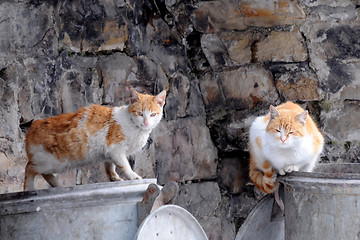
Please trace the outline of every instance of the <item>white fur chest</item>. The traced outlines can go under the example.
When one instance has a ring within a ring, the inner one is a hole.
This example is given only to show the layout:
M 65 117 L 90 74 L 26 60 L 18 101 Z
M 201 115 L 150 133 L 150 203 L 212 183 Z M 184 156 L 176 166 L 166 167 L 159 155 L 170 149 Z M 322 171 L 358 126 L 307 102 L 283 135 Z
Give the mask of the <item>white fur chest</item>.
M 133 136 L 129 136 L 127 144 L 128 144 L 128 150 L 127 154 L 129 155 L 134 153 L 140 150 L 146 145 L 149 135 L 149 133 L 139 132 L 137 135 Z
M 313 153 L 312 137 L 305 136 L 304 138 L 296 140 L 289 146 L 285 148 L 280 147 L 280 142 L 275 142 L 268 140 L 268 144 L 263 147 L 263 153 L 270 162 L 275 169 L 283 169 L 285 166 L 292 165 L 298 166 L 299 168 L 303 165 L 308 161 L 312 161 L 313 157 L 312 151 Z M 264 135 L 265 139 L 268 137 Z
M 152 130 L 147 130 L 145 131 L 137 127 L 131 120 L 129 116 L 127 107 L 115 108 L 113 117 L 116 123 L 120 125 L 125 138 L 124 140 L 112 147 L 118 148 L 118 150 L 127 155 L 133 154 L 143 148 L 146 144 L 150 134 Z
M 309 162 L 314 161 L 314 157 L 313 153 L 314 149 L 312 136 L 308 135 L 300 139 L 294 139 L 291 144 L 285 146 L 281 146 L 281 142 L 266 132 L 268 121 L 264 121 L 264 117 L 263 116 L 256 118 L 250 128 L 249 135 L 249 140 L 253 149 L 253 153 L 256 156 L 254 160 L 260 169 L 264 161 L 268 160 L 271 164 L 277 171 L 289 165 L 294 165 L 300 168 L 300 167 L 305 165 Z

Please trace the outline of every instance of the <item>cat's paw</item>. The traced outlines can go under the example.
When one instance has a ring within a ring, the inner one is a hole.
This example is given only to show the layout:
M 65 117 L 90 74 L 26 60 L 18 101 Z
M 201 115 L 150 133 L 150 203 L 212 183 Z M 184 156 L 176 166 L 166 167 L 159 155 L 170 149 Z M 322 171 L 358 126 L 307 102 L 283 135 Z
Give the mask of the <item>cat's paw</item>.
M 128 172 L 126 175 L 129 180 L 133 180 L 142 179 L 139 175 L 132 171 L 133 172 Z
M 273 193 L 276 189 L 277 183 L 278 185 L 277 179 L 275 174 L 275 177 L 269 178 L 265 178 L 263 182 L 263 191 L 268 194 Z
M 279 169 L 278 172 L 279 175 L 285 175 L 286 173 L 284 169 Z
M 299 170 L 298 167 L 297 167 L 294 165 L 288 165 L 286 166 L 278 171 L 279 175 L 284 175 L 288 173 L 290 173 L 294 171 L 298 171 Z
M 294 165 L 289 165 L 285 167 L 284 170 L 286 173 L 290 173 L 294 171 L 298 171 L 299 169 Z
M 114 172 L 110 172 L 109 175 L 108 173 L 110 181 L 125 181 L 121 178 L 120 178 L 118 174 Z

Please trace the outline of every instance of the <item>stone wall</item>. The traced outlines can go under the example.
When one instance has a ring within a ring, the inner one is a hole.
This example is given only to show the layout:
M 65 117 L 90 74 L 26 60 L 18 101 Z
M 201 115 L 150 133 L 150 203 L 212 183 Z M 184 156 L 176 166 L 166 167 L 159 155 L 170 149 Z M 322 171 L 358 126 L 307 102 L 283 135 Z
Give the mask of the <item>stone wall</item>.
M 270 104 L 275 105 L 287 100 L 292 100 L 307 108 L 318 123 L 327 140 L 322 162 L 359 162 L 360 148 L 360 24 L 358 16 L 360 2 L 355 0 L 326 1 L 322 0 L 241 0 L 237 1 L 123 0 L 75 1 L 57 0 L 5 0 L 0 2 L 0 137 L 0 193 L 21 191 L 26 161 L 24 150 L 24 135 L 32 120 L 72 111 L 92 103 L 115 106 L 127 103 L 127 88 L 132 85 L 142 92 L 157 93 L 163 89 L 168 90 L 163 121 L 153 132 L 145 149 L 130 158 L 135 170 L 144 177 L 157 178 L 160 184 L 165 184 L 170 178 L 179 180 L 181 192 L 177 203 L 185 207 L 196 216 L 211 239 L 234 239 L 237 230 L 257 200 L 258 195 L 248 180 L 247 130 L 252 120 L 260 114 L 266 113 Z M 83 184 L 107 180 L 102 165 L 69 172 L 60 176 L 65 185 Z M 36 184 L 46 188 L 46 183 L 39 177 Z

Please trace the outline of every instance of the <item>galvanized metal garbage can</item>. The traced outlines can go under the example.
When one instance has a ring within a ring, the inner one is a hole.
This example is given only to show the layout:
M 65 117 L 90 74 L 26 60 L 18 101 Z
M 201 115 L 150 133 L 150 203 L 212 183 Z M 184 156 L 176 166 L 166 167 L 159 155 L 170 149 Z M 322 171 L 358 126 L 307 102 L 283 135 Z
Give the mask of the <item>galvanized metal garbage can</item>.
M 105 240 L 110 239 L 133 240 L 138 229 L 137 205 L 143 198 L 147 188 L 150 183 L 156 183 L 156 179 L 131 180 L 130 181 L 101 183 L 61 188 L 56 188 L 24 192 L 4 194 L 0 195 L 0 239 L 13 240 L 39 240 L 48 239 L 55 240 L 84 239 L 89 240 L 94 239 Z
M 318 166 L 314 173 L 310 173 L 294 172 L 288 176 L 279 179 L 284 185 L 285 224 L 285 240 L 302 240 L 306 239 L 323 240 L 353 240 L 360 239 L 360 164 L 323 164 Z

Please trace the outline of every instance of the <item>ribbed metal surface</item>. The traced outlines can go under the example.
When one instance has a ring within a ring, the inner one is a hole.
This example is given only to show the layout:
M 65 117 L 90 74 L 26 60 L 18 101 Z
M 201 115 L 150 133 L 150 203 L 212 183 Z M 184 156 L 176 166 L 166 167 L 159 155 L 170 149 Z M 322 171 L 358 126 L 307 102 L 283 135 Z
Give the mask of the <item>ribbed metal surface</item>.
M 137 213 L 137 203 L 141 201 L 149 184 L 156 183 L 156 179 L 145 179 L 120 182 L 104 183 L 93 184 L 63 188 L 57 188 L 25 192 L 13 193 L 0 195 L 0 233 L 1 239 L 50 239 L 54 240 L 75 239 L 122 239 L 124 240 L 133 239 L 138 228 Z
M 330 240 L 347 239 L 360 239 L 360 164 L 326 164 L 318 166 L 314 173 L 307 173 L 295 172 L 285 177 L 280 180 L 284 185 L 285 223 L 285 240 L 322 239 Z

